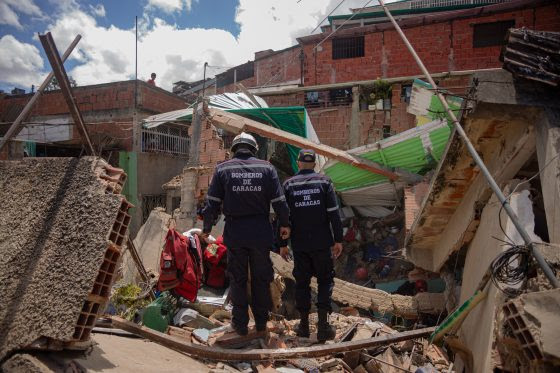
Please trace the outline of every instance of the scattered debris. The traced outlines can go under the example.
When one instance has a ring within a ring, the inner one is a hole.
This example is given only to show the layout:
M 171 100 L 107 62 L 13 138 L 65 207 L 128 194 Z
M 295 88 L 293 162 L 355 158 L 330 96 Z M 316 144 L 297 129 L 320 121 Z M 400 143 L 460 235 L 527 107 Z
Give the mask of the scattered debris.
M 518 76 L 557 87 L 560 83 L 560 32 L 535 31 L 524 27 L 519 29 L 510 29 L 507 36 L 507 43 L 503 48 L 499 59 L 503 62 L 503 68 Z

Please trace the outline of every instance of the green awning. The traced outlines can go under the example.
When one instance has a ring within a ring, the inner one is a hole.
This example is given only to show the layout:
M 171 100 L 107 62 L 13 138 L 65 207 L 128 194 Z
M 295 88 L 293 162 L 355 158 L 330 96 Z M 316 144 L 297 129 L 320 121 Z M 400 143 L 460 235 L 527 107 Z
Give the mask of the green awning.
M 444 121 L 438 120 L 409 130 L 383 140 L 378 143 L 350 150 L 351 154 L 366 158 L 392 169 L 398 168 L 422 175 L 434 168 L 443 153 L 451 132 L 450 126 Z M 339 192 L 377 184 L 390 181 L 386 177 L 363 170 L 350 165 L 339 162 L 332 162 L 325 167 L 324 172 L 332 179 L 336 189 Z
M 303 106 L 294 106 L 290 107 L 253 108 L 241 109 L 223 109 L 226 111 L 234 113 L 249 119 L 268 124 L 274 127 L 299 136 L 313 140 L 312 136 L 314 131 L 310 134 L 307 127 L 308 117 L 306 110 Z M 297 158 L 300 148 L 286 143 L 293 171 L 297 173 Z M 175 119 L 181 121 L 190 121 L 192 118 L 192 113 Z

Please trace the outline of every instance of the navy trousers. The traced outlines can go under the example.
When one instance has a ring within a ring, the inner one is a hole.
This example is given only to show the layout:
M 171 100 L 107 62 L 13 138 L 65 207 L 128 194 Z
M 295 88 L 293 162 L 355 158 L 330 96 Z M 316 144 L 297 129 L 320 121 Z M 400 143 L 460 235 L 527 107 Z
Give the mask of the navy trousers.
M 294 268 L 293 273 L 296 283 L 296 307 L 300 313 L 308 313 L 311 306 L 311 298 L 310 283 L 312 276 L 316 277 L 318 285 L 317 308 L 331 312 L 331 297 L 334 285 L 334 267 L 333 260 L 330 248 L 315 250 L 293 250 L 294 262 Z
M 248 278 L 248 271 L 250 268 L 251 276 L 251 306 L 255 319 L 256 325 L 262 327 L 266 325 L 271 307 L 270 284 L 273 279 L 273 269 L 269 254 L 270 250 L 266 248 L 228 247 L 228 272 L 230 279 L 230 298 L 233 304 L 232 317 L 233 324 L 240 327 L 247 327 L 249 319 L 248 312 L 247 284 Z

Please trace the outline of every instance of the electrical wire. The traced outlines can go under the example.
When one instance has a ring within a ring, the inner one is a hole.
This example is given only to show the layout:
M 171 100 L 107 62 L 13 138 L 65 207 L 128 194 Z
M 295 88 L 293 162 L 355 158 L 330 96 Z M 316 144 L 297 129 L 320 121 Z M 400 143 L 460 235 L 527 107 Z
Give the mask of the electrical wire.
M 324 19 L 320 21 L 310 34 L 311 34 L 318 29 L 321 25 L 328 17 L 332 15 L 332 13 L 346 0 L 342 0 Z M 261 85 L 263 87 L 267 86 L 267 85 L 282 73 L 283 73 L 284 69 L 280 69 L 276 74 L 271 77 L 268 81 Z M 283 67 L 285 68 L 291 65 L 299 55 L 294 54 L 290 60 L 286 63 L 285 63 Z
M 497 256 L 492 262 L 490 266 L 491 270 L 491 279 L 495 286 L 507 296 L 512 298 L 517 296 L 522 293 L 525 288 L 532 261 L 531 251 L 527 245 L 514 245 L 505 241 L 505 243 L 509 248 Z
M 343 0 L 324 18 L 319 23 L 310 33 L 311 34 L 313 34 L 321 25 L 326 19 L 331 16 L 333 12 L 337 9 L 343 4 L 345 0 Z
M 316 50 L 322 43 L 328 39 L 344 26 L 345 24 L 351 20 L 357 15 L 361 13 L 361 11 L 373 0 L 368 0 L 362 7 L 358 12 L 352 14 L 352 16 L 345 20 L 339 27 L 334 30 L 316 45 L 312 50 Z

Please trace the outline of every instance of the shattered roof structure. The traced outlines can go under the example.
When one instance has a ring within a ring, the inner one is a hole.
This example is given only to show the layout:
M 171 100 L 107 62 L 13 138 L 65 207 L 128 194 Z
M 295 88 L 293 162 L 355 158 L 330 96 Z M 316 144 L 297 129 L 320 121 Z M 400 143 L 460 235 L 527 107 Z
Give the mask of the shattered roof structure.
M 504 63 L 504 68 L 516 75 L 524 78 L 541 82 L 557 87 L 560 83 L 560 32 L 535 31 L 524 28 L 519 29 L 510 29 L 507 36 L 507 43 L 503 48 L 499 59 Z
M 42 348 L 87 341 L 99 313 L 103 311 L 109 296 L 114 274 L 130 221 L 129 204 L 119 192 L 126 176 L 122 170 L 112 168 L 104 161 L 95 157 L 81 158 L 30 158 L 20 161 L 0 161 L 0 288 L 2 300 L 0 304 L 0 360 L 14 350 L 29 347 Z
M 500 73 L 479 72 L 473 75 L 471 98 L 467 113 L 461 120 L 463 127 L 472 143 L 499 185 L 515 176 L 526 161 L 535 151 L 535 127 L 539 122 L 542 108 L 551 107 L 559 107 L 558 101 L 553 102 L 556 95 L 553 91 L 546 93 L 541 85 L 535 87 L 536 83 L 518 84 L 508 72 L 504 71 Z M 480 213 L 492 194 L 487 183 L 474 163 L 466 147 L 459 137 L 453 133 L 430 184 L 429 192 L 423 202 L 420 210 L 406 239 L 405 245 L 407 258 L 418 266 L 431 271 L 439 271 L 451 253 L 468 244 L 472 239 L 480 221 Z
M 280 107 L 269 107 L 263 99 L 257 96 L 253 96 L 260 106 L 258 106 L 244 93 L 224 93 L 224 94 L 209 96 L 209 108 L 221 109 L 271 126 L 308 139 L 316 143 L 320 143 L 318 137 L 314 129 L 307 111 L 304 106 Z M 153 128 L 165 122 L 192 122 L 193 108 L 191 108 L 155 115 L 142 120 L 145 128 Z M 293 170 L 297 172 L 297 158 L 300 148 L 287 144 L 288 152 Z

